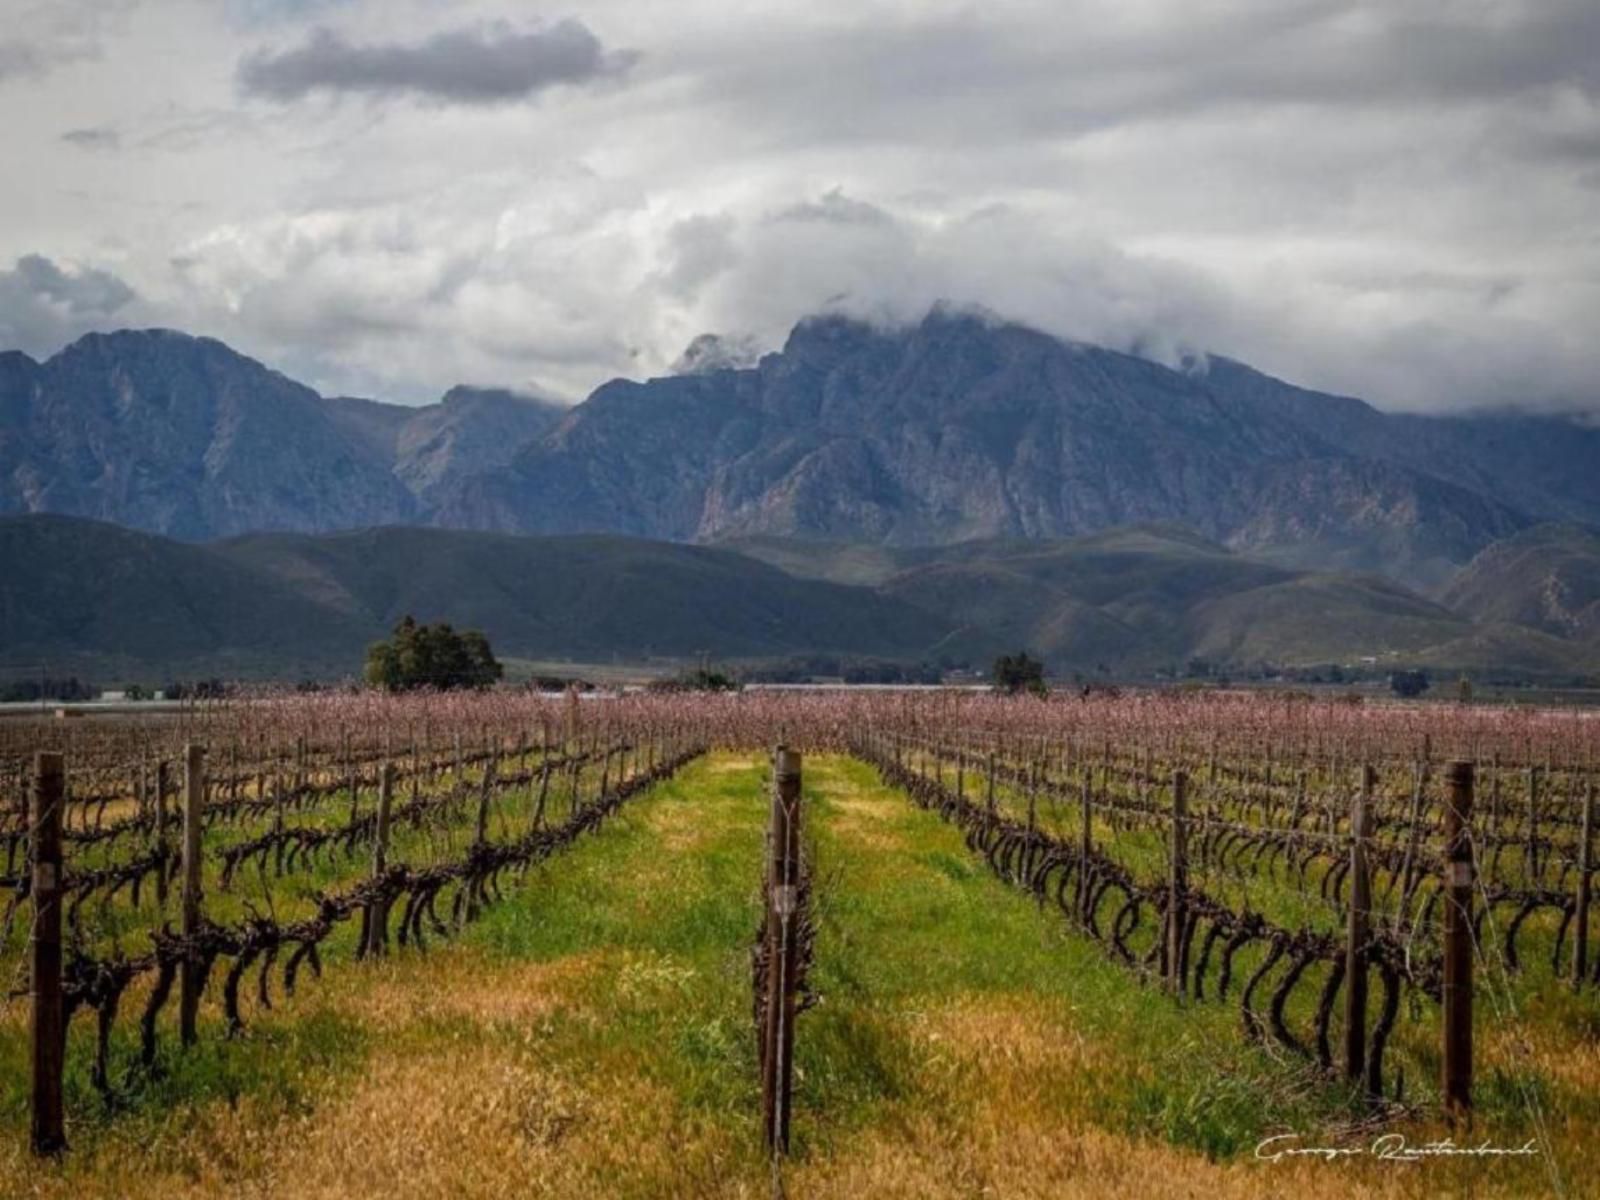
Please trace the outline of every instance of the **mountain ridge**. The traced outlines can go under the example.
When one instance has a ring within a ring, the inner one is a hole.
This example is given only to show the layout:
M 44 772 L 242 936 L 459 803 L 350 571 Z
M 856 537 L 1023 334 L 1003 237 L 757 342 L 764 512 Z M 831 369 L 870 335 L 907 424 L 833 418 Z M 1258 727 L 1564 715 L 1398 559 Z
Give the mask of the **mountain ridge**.
M 197 541 L 261 530 L 318 532 L 380 523 L 525 533 L 606 532 L 703 544 L 758 535 L 929 546 L 990 537 L 1065 538 L 1144 521 L 1176 521 L 1235 549 L 1292 567 L 1379 571 L 1424 592 L 1439 589 L 1482 548 L 1547 520 L 1600 524 L 1600 428 L 1572 419 L 1498 413 L 1433 417 L 1383 413 L 1361 400 L 1302 389 L 1220 355 L 1172 367 L 943 306 L 918 322 L 887 330 L 833 315 L 799 321 L 780 350 L 756 357 L 698 340 L 685 374 L 607 382 L 572 408 L 496 389 L 453 388 L 438 404 L 414 408 L 317 393 L 212 339 L 163 330 L 88 335 L 40 363 L 18 352 L 0 355 L 0 512 L 62 512 Z

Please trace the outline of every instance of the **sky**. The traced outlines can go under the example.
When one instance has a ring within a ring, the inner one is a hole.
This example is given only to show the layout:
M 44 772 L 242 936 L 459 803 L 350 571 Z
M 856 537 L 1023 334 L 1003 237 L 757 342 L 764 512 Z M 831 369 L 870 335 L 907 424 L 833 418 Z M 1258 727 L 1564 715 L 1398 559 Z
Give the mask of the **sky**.
M 1600 411 L 1600 5 L 1591 0 L 1118 0 L 1102 3 L 599 1 L 551 7 L 467 0 L 0 0 L 0 345 L 44 357 L 87 330 L 164 325 L 217 337 L 324 392 L 422 403 L 456 383 L 507 386 L 575 400 L 609 378 L 661 375 L 702 332 L 772 350 L 804 315 L 838 311 L 889 324 L 913 320 L 941 300 L 1170 363 L 1190 353 L 1224 353 L 1290 380 L 1397 409 L 1444 411 L 1485 406 Z

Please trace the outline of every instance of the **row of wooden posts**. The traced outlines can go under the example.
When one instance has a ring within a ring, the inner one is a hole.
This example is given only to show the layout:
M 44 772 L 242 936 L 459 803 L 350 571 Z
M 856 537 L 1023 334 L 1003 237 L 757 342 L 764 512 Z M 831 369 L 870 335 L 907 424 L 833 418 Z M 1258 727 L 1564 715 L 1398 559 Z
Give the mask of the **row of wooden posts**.
M 782 745 L 774 753 L 767 850 L 764 928 L 766 976 L 760 983 L 764 990 L 763 1027 L 759 1032 L 764 1137 L 775 1159 L 788 1151 L 792 1088 L 793 1050 L 800 967 L 799 897 L 802 881 L 801 842 L 801 755 Z
M 36 912 L 31 935 L 32 1146 L 37 1155 L 56 1155 L 65 1148 L 63 1086 L 66 1029 L 63 987 L 61 890 L 63 877 L 62 829 L 67 797 L 64 756 L 56 751 L 36 754 L 28 815 L 33 864 L 32 893 Z M 206 789 L 206 749 L 198 743 L 184 746 L 182 793 L 181 932 L 185 938 L 196 936 L 203 926 L 202 843 Z M 377 879 L 386 869 L 398 769 L 386 759 L 378 771 L 378 795 L 371 875 Z M 180 972 L 180 1040 L 185 1046 L 195 1042 L 202 983 L 198 965 L 186 960 Z M 496 780 L 498 756 L 491 753 L 485 765 L 475 823 L 476 843 L 487 842 L 490 805 Z M 166 763 L 159 762 L 156 769 L 153 823 L 156 848 L 167 849 Z M 383 955 L 386 922 L 380 912 L 363 924 L 362 955 Z M 156 873 L 158 903 L 165 906 L 167 887 L 165 862 Z M 599 791 L 605 793 L 613 752 L 606 751 Z M 284 794 L 280 783 L 275 828 L 283 832 Z M 454 769 L 458 780 L 463 772 L 462 742 L 457 736 Z M 619 778 L 628 771 L 628 747 L 623 747 Z M 654 741 L 648 744 L 648 767 L 654 769 L 656 757 Z M 352 822 L 358 779 L 351 773 Z M 303 748 L 297 777 L 303 780 Z M 535 822 L 543 817 L 542 795 Z M 518 752 L 526 754 L 526 740 Z
M 1471 837 L 1476 766 L 1460 759 L 1447 765 L 1443 858 L 1441 1082 L 1444 1109 L 1452 1116 L 1466 1116 L 1472 1108 L 1473 1036 L 1474 889 L 1478 884 Z M 1372 908 L 1371 872 L 1368 859 L 1373 827 L 1372 800 L 1377 780 L 1373 766 L 1362 767 L 1361 787 L 1353 802 L 1350 844 L 1350 884 L 1345 953 L 1343 1070 L 1346 1078 L 1372 1096 L 1379 1095 L 1381 1081 L 1367 1070 L 1367 1026 Z M 1185 992 L 1188 971 L 1182 949 L 1188 876 L 1188 776 L 1182 771 L 1173 774 L 1168 898 L 1165 926 L 1165 985 L 1178 996 Z M 1595 790 L 1587 790 L 1582 810 L 1570 977 L 1575 987 L 1587 979 Z M 1086 861 L 1093 851 L 1091 786 L 1086 775 L 1081 790 L 1080 852 Z M 1420 783 L 1414 802 L 1405 871 L 1411 872 L 1418 856 Z M 992 752 L 987 755 L 987 807 L 996 813 L 996 760 Z M 957 792 L 965 793 L 966 755 L 957 757 Z M 1036 828 L 1035 799 L 1030 788 L 1028 830 Z
M 63 975 L 61 895 L 63 880 L 62 824 L 66 791 L 65 758 L 56 751 L 36 754 L 29 818 L 34 916 L 30 937 L 32 1101 L 31 1144 L 36 1155 L 56 1155 L 66 1148 L 63 1093 L 66 1032 Z M 202 856 L 205 792 L 205 747 L 189 742 L 183 753 L 181 884 L 181 934 L 187 939 L 199 934 L 203 921 Z M 179 973 L 180 1040 L 185 1046 L 195 1043 L 203 981 L 198 964 L 186 959 Z M 379 792 L 373 854 L 373 876 L 381 875 L 386 866 L 395 775 L 393 763 L 384 763 L 379 775 Z M 165 849 L 167 817 L 164 792 L 158 787 L 155 814 L 157 846 Z M 367 953 L 382 953 L 380 922 L 368 924 Z M 159 899 L 165 901 L 165 865 L 157 871 Z M 486 836 L 484 806 L 480 805 L 478 838 Z

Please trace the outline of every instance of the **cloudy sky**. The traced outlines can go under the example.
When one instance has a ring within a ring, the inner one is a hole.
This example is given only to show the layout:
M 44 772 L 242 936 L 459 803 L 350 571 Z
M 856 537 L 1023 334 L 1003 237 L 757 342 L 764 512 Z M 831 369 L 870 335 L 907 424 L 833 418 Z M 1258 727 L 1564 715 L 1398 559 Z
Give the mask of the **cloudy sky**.
M 1166 358 L 1192 348 L 1228 353 L 1301 383 L 1362 395 L 1391 409 L 1506 404 L 1600 410 L 1600 5 L 1591 0 L 1217 0 L 1008 3 L 580 0 L 569 7 L 444 0 L 0 0 L 0 343 L 45 356 L 84 330 L 160 323 L 220 337 L 323 390 L 421 402 L 459 381 L 522 386 L 578 399 L 605 378 L 662 373 L 696 334 L 717 330 L 774 348 L 797 317 L 826 308 L 903 321 L 945 297 L 1066 335 Z

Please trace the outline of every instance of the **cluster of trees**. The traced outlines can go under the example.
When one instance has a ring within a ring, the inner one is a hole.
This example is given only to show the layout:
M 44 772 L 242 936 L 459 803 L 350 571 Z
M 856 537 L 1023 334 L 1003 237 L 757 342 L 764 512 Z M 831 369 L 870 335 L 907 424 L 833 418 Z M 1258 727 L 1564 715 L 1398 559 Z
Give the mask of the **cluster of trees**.
M 365 680 L 372 686 L 395 692 L 430 687 L 442 690 L 486 689 L 501 679 L 504 669 L 494 656 L 485 635 L 475 630 L 455 631 L 449 623 L 420 624 L 408 614 L 396 625 L 389 640 L 374 643 L 368 650 L 365 667 Z
M 209 699 L 220 699 L 229 694 L 229 688 L 222 680 L 214 678 L 189 682 L 172 682 L 165 685 L 160 691 L 166 700 Z M 129 699 L 147 698 L 141 691 L 141 695 L 133 695 L 137 685 L 131 685 L 126 692 Z
M 22 679 L 0 686 L 0 702 L 37 702 L 43 700 L 55 700 L 67 702 L 90 700 L 98 696 L 99 689 L 74 677 L 62 679 L 48 678 Z
M 1015 655 L 1004 655 L 996 659 L 993 666 L 993 686 L 996 691 L 1014 695 L 1023 693 L 1041 696 L 1046 695 L 1048 690 L 1044 678 L 1044 666 L 1042 662 L 1029 656 L 1026 651 L 1020 651 Z

